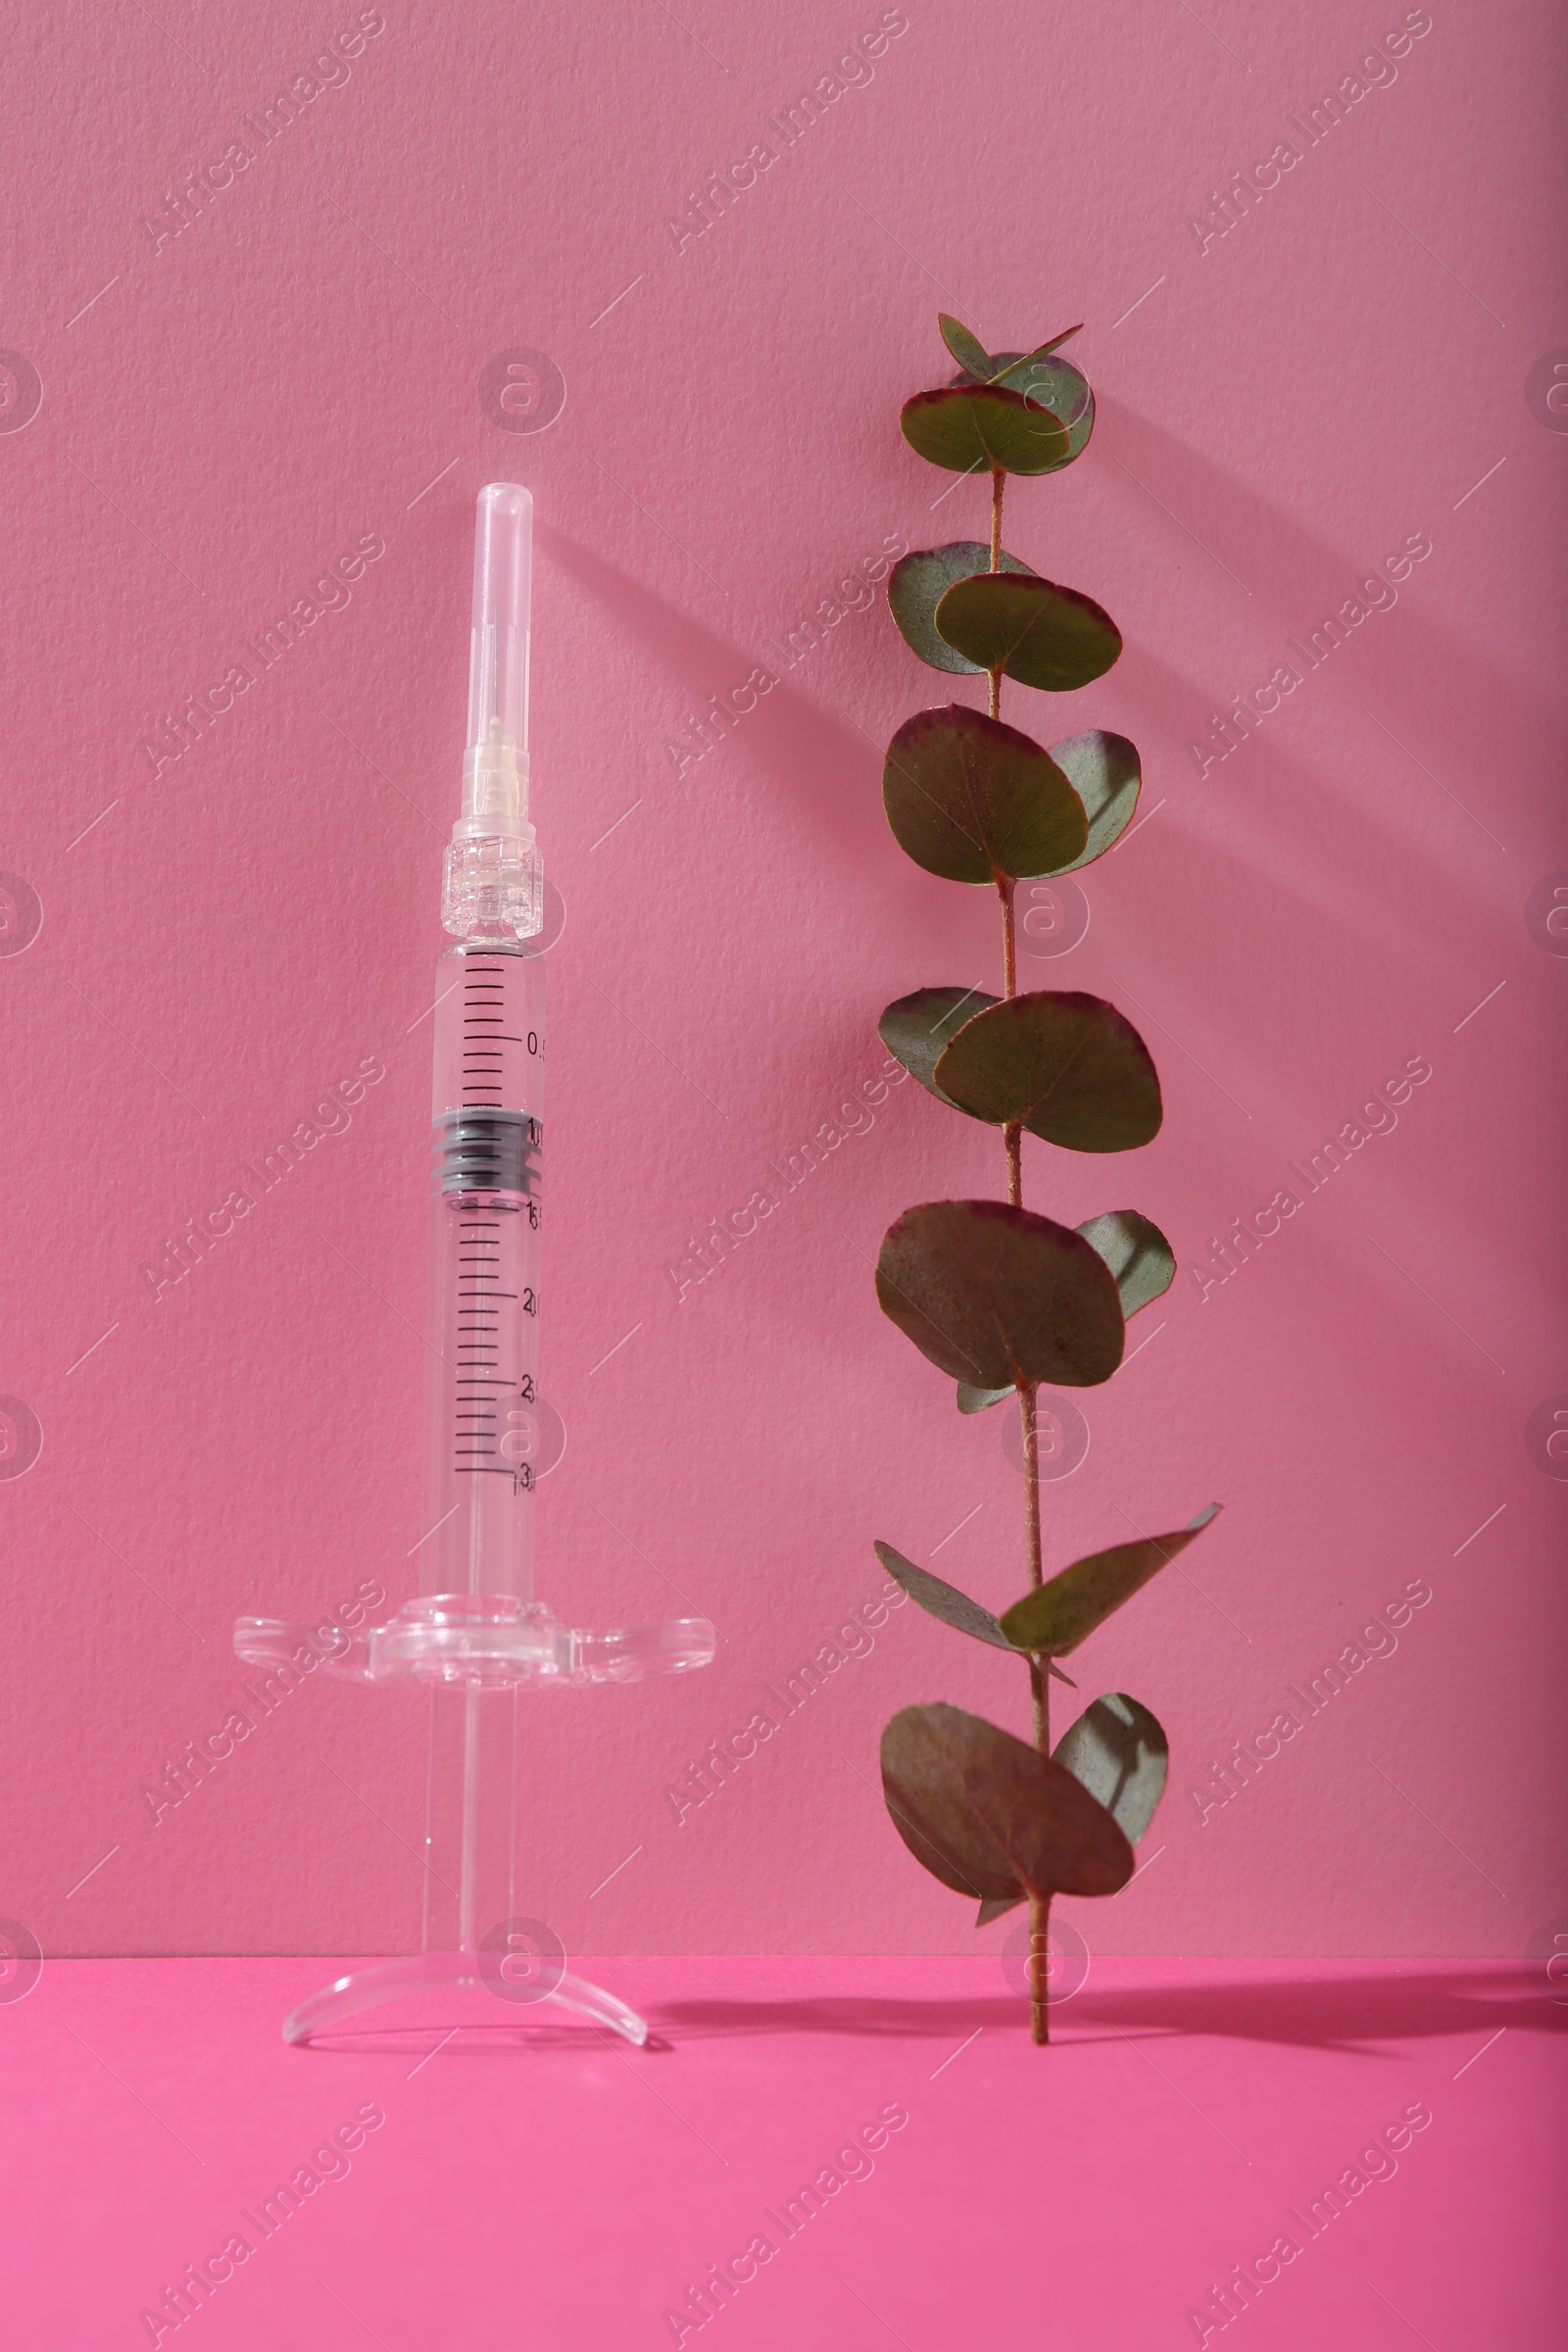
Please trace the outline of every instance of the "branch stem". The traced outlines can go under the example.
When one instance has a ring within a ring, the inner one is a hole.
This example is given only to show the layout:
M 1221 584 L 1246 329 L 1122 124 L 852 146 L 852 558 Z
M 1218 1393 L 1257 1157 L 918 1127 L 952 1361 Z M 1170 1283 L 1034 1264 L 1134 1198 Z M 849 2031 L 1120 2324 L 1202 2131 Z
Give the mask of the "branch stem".
M 1043 1582 L 1043 1561 L 1037 1418 L 1037 1383 L 1020 1383 L 1017 1390 L 1025 1490 L 1027 1563 L 1030 1591 L 1038 1590 Z M 1047 1988 L 1049 1895 L 1031 1893 L 1029 1902 L 1031 2038 L 1038 2045 L 1049 2043 L 1049 2014 Z M 1049 1672 L 1042 1658 L 1032 1657 L 1029 1666 L 1035 1749 L 1043 1758 L 1051 1755 Z
M 1005 474 L 1002 467 L 995 466 L 992 469 L 992 494 L 989 571 L 997 574 L 1001 569 L 1001 533 L 1003 502 Z M 1000 716 L 1001 669 L 988 671 L 988 714 L 995 720 Z
M 1018 1426 L 1022 1440 L 1022 1507 L 1030 1554 L 1030 1592 L 1038 1592 L 1045 1578 L 1039 1528 L 1039 1431 L 1033 1417 L 1037 1387 L 1031 1380 L 1018 1387 Z M 1051 2011 L 1046 1994 L 1046 1973 L 1049 1969 L 1049 1942 L 1046 1938 L 1046 1924 L 1051 1914 L 1051 1895 L 1030 1894 L 1030 2040 L 1044 2045 L 1051 2037 Z M 1034 1754 L 1051 1755 L 1051 1677 L 1042 1658 L 1030 1658 L 1030 1699 L 1034 1708 Z
M 1011 877 L 998 876 L 998 885 L 1003 920 L 1004 983 L 1004 1000 L 1010 1001 L 1016 994 L 1016 941 L 1014 900 L 1015 884 Z M 1003 1129 L 1007 1170 L 1007 1195 L 1010 1205 L 1022 1207 L 1021 1122 L 1007 1122 Z
M 1014 905 L 1015 883 L 1011 877 L 999 876 L 997 885 L 1002 908 L 1003 932 L 1004 994 L 1008 1001 L 1016 995 L 1016 941 Z
M 1010 1123 L 1003 1129 L 1007 1168 L 1007 1194 L 1009 1205 L 1022 1208 L 1021 1125 Z
M 1048 1930 L 1050 1895 L 1031 1895 L 1029 1903 L 1030 1948 L 1029 1966 L 1031 2039 L 1036 2045 L 1047 2046 L 1050 2040 L 1048 1988 L 1049 1967 L 1049 1936 Z
M 1024 1487 L 1027 1562 L 1030 1591 L 1038 1590 L 1044 1580 L 1037 1431 L 1037 1383 L 1018 1381 L 1017 1388 Z M 1031 2038 L 1037 2046 L 1049 2043 L 1049 2011 L 1047 1994 L 1049 1895 L 1031 1893 L 1029 1900 L 1030 1950 L 1029 1969 Z M 1016 937 L 1013 878 L 997 876 L 1002 908 L 1004 999 L 1010 1001 L 1017 995 Z M 1035 1751 L 1050 1756 L 1049 1672 L 1040 1657 L 1032 1657 L 1029 1664 Z M 1022 1207 L 1021 1122 L 1007 1122 L 1004 1127 L 1008 1200 L 1014 1207 Z M 1001 571 L 1001 537 L 1004 469 L 993 466 L 989 571 Z M 988 706 L 991 718 L 1000 719 L 1001 668 L 988 671 Z

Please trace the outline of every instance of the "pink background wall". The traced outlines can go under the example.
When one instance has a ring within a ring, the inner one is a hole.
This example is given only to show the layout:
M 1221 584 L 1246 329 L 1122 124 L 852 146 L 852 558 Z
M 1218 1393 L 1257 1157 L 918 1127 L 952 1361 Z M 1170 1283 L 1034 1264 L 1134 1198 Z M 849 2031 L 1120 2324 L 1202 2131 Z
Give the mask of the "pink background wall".
M 873 1792 L 877 1732 L 896 1705 L 944 1696 L 1024 1728 L 1023 1675 L 905 1608 L 709 1802 L 677 1824 L 663 1790 L 878 1589 L 877 1536 L 1002 1606 L 1021 1590 L 1018 1486 L 995 1417 L 960 1422 L 946 1386 L 874 1308 L 868 1260 L 903 1205 L 1002 1185 L 998 1140 L 905 1086 L 710 1278 L 677 1298 L 664 1268 L 878 1066 L 881 1005 L 923 981 L 998 985 L 994 907 L 908 865 L 879 810 L 880 746 L 942 684 L 905 652 L 881 602 L 844 616 L 722 744 L 677 764 L 665 745 L 874 551 L 981 531 L 984 490 L 935 477 L 899 439 L 900 400 L 940 378 L 939 306 L 1005 348 L 1080 319 L 1101 423 L 1075 468 L 1010 493 L 1007 545 L 1112 609 L 1128 641 L 1120 666 L 1083 695 L 1004 705 L 1045 740 L 1102 723 L 1141 743 L 1148 823 L 1085 879 L 1088 935 L 1028 980 L 1112 996 L 1155 1049 L 1168 1109 L 1156 1144 L 1113 1163 L 1030 1149 L 1026 1198 L 1067 1221 L 1132 1203 L 1157 1218 L 1189 1264 L 1411 1057 L 1432 1075 L 1253 1261 L 1204 1297 L 1185 1269 L 1116 1382 L 1083 1396 L 1088 1458 L 1046 1493 L 1052 1561 L 1226 1501 L 1218 1527 L 1080 1653 L 1079 1683 L 1142 1695 L 1172 1733 L 1173 1787 L 1128 1891 L 1067 1913 L 1101 1950 L 1517 1953 L 1568 1901 L 1546 1833 L 1560 1760 L 1560 1465 L 1526 1429 L 1568 1379 L 1551 1295 L 1561 1258 L 1555 1012 L 1567 971 L 1537 887 L 1568 863 L 1550 789 L 1562 723 L 1550 561 L 1568 416 L 1546 405 L 1560 345 L 1559 12 L 1528 0 L 1451 6 L 1315 146 L 1287 125 L 1408 18 L 1399 5 L 1034 8 L 910 0 L 907 28 L 711 228 L 677 245 L 664 220 L 881 18 L 844 7 L 513 10 L 387 0 L 384 28 L 265 146 L 244 124 L 359 15 L 354 7 L 8 10 L 15 252 L 0 316 L 9 597 L 3 868 L 24 880 L 0 963 L 8 1042 L 0 1388 L 37 1416 L 42 1453 L 0 1489 L 8 1623 L 3 1910 L 58 1952 L 395 1949 L 416 1936 L 423 1729 L 409 1702 L 345 1687 L 308 1688 L 155 1827 L 139 1790 L 236 1703 L 235 1613 L 328 1611 L 366 1578 L 415 1585 L 428 1030 L 440 847 L 457 801 L 473 492 L 511 476 L 536 496 L 535 808 L 567 924 L 553 956 L 546 1389 L 569 1436 L 542 1496 L 542 1592 L 580 1624 L 706 1610 L 723 1642 L 703 1679 L 537 1703 L 526 1712 L 524 1898 L 575 1950 L 977 1950 L 1003 1941 L 909 1862 Z M 1432 1598 L 1245 1794 L 1201 1823 L 1184 1791 L 1414 1579 Z M 290 1180 L 155 1301 L 142 1266 L 367 1055 L 385 1072 Z M 1410 536 L 1432 551 L 1242 749 L 1200 770 L 1191 742 Z M 153 770 L 141 743 L 357 541 L 385 553 L 186 753 Z M 518 348 L 549 355 L 565 406 L 535 433 L 481 405 L 486 368 Z M 1194 232 L 1227 175 L 1290 139 L 1307 151 L 1228 235 Z M 179 235 L 147 234 L 167 189 L 241 141 L 253 158 Z

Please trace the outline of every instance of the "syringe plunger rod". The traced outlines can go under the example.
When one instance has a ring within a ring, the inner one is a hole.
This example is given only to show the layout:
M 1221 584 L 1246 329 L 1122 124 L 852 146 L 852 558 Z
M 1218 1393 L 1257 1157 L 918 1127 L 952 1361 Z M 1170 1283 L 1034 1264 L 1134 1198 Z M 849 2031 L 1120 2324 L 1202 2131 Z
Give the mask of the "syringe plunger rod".
M 542 920 L 542 882 L 527 807 L 527 726 L 532 503 L 529 492 L 517 484 L 495 483 L 479 492 L 476 517 L 467 738 L 464 763 L 463 813 L 455 824 L 446 861 L 442 910 L 445 927 L 461 938 L 503 927 L 523 938 L 539 930 Z

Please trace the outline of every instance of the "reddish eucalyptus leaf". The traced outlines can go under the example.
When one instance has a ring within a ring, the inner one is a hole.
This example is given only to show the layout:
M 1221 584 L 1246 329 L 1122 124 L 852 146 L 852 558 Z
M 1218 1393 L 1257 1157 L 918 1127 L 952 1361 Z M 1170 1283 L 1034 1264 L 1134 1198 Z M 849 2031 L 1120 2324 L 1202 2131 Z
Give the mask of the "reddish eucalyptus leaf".
M 973 1387 L 999 1389 L 1022 1379 L 1056 1386 L 1093 1386 L 1108 1379 L 1122 1358 L 1124 1325 L 1115 1280 L 1100 1254 L 1080 1235 L 1032 1212 L 989 1200 L 927 1203 L 906 1211 L 884 1237 L 875 1278 L 881 1308 L 943 1372 Z
M 905 1708 L 888 1723 L 880 1742 L 884 1794 L 897 1829 L 918 1860 L 944 1883 L 980 1900 L 1004 1900 L 1023 1889 L 1048 1899 L 1056 1892 L 1107 1896 L 1126 1884 L 1135 1866 L 1130 1844 L 1116 1822 L 1070 1772 L 1006 1733 L 954 1706 L 939 1704 Z
M 1067 430 L 1067 447 L 1060 465 L 1071 463 L 1089 442 L 1095 419 L 1094 396 L 1086 378 L 1072 363 L 1051 356 L 1078 328 L 1028 354 L 997 354 L 991 359 L 987 383 L 1019 393 L 1055 415 Z
M 941 1093 L 969 1115 L 997 1125 L 1019 1123 L 1051 1143 L 1081 1152 L 1117 1152 L 1143 1147 L 1157 1133 L 1163 1112 L 1154 1063 L 1137 1031 L 1108 1003 L 1079 992 L 1036 992 L 997 1004 L 963 1024 L 937 1061 L 934 1082 Z
M 1027 1898 L 1022 1888 L 1010 1896 L 989 1897 L 979 1903 L 975 1924 L 977 1928 L 986 1926 L 995 1919 L 1004 1915 Z
M 936 605 L 955 581 L 989 569 L 990 552 L 987 543 L 965 540 L 929 550 L 912 551 L 899 560 L 888 576 L 887 594 L 892 614 L 908 647 L 929 666 L 955 674 L 979 674 L 977 665 L 958 654 L 940 637 L 933 622 Z M 1003 550 L 999 568 L 1007 573 L 1036 576 L 1031 566 Z
M 1069 433 L 1054 414 L 1017 392 L 981 384 L 973 386 L 948 386 L 914 395 L 901 411 L 901 427 L 910 446 L 930 464 L 960 473 L 995 468 L 1029 477 L 1054 470 L 1068 460 Z
M 1043 691 L 1073 691 L 1100 677 L 1115 662 L 1122 649 L 1122 638 L 1110 616 L 1091 598 L 1039 577 L 982 573 L 956 582 L 940 599 L 934 617 L 940 637 L 983 670 L 997 670 Z
M 976 886 L 1054 873 L 1063 861 L 1076 858 L 1087 840 L 1087 816 L 1075 791 L 1043 749 L 1024 733 L 966 706 L 955 704 L 918 711 L 902 725 L 887 748 L 882 793 L 890 825 L 903 850 L 928 872 Z

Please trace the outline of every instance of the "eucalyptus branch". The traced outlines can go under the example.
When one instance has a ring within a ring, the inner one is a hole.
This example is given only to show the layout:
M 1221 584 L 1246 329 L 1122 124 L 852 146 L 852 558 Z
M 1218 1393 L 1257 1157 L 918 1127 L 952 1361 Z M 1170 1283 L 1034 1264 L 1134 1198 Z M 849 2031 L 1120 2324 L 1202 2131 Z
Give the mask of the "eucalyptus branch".
M 1045 1575 L 1037 1436 L 1040 1385 L 1095 1386 L 1122 1361 L 1126 1320 L 1169 1287 L 1176 1261 L 1162 1234 L 1137 1210 L 1113 1210 L 1072 1230 L 1022 1205 L 1022 1134 L 1097 1155 L 1149 1143 L 1163 1117 L 1157 1074 L 1141 1036 L 1112 1005 L 1092 996 L 1017 990 L 1016 882 L 1074 870 L 1106 853 L 1131 821 L 1141 783 L 1137 750 L 1125 738 L 1095 729 L 1046 750 L 1001 718 L 1002 677 L 1046 693 L 1077 690 L 1104 673 L 1122 651 L 1116 624 L 1089 596 L 1053 584 L 1002 549 L 1004 480 L 1055 472 L 1079 455 L 1093 429 L 1094 400 L 1081 371 L 1054 354 L 1060 336 L 1026 353 L 990 355 L 956 318 L 939 321 L 958 377 L 905 403 L 900 427 L 925 461 L 960 474 L 990 469 L 990 544 L 967 540 L 903 557 L 889 577 L 889 605 L 906 644 L 933 669 L 987 677 L 987 712 L 957 703 L 919 711 L 896 732 L 884 765 L 883 802 L 898 843 L 926 871 L 999 893 L 1003 934 L 1003 997 L 959 987 L 923 988 L 888 1006 L 879 1025 L 885 1044 L 939 1102 L 1002 1130 L 1007 1200 L 935 1201 L 904 1211 L 884 1238 L 876 1274 L 880 1307 L 956 1386 L 959 1411 L 971 1417 L 1015 1397 L 1021 1438 L 1027 1591 L 1000 1617 L 881 1543 L 877 1555 L 918 1604 L 951 1628 L 1023 1661 L 1030 1681 L 1033 1745 L 951 1705 L 908 1706 L 884 1729 L 881 1756 L 888 1814 L 911 1853 L 942 1885 L 979 1899 L 979 1926 L 1027 1901 L 1031 2037 L 1050 2038 L 1046 1977 L 1050 1904 L 1054 1894 L 1108 1895 L 1125 1884 L 1165 1784 L 1169 1743 L 1152 1713 L 1121 1692 L 1102 1695 L 1051 1749 L 1049 1684 L 1057 1664 L 1208 1524 L 1213 1507 L 1177 1533 L 1113 1546 Z

